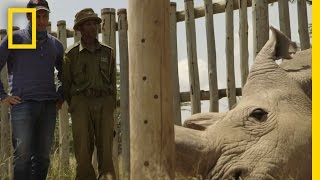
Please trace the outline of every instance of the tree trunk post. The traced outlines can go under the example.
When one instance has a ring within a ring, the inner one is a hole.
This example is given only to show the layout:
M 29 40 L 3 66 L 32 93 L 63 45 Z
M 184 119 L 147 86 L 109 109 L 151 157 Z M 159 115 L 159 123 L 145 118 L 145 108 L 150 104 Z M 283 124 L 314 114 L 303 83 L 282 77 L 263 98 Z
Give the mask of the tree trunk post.
M 169 0 L 158 1 L 136 0 L 130 0 L 128 6 L 129 57 L 130 61 L 129 66 L 129 74 L 130 80 L 129 85 L 130 93 L 130 146 L 131 164 L 130 179 L 136 180 L 145 179 L 174 179 L 174 129 L 172 117 L 174 117 L 173 98 L 172 76 L 170 52 L 170 39 Z

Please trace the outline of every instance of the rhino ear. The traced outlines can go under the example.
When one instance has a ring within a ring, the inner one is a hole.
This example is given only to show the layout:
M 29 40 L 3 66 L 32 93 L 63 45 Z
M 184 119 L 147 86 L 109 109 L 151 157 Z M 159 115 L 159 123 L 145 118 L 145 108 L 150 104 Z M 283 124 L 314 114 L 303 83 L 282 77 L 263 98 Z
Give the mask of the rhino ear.
M 270 27 L 271 33 L 271 37 L 270 38 L 263 48 L 261 50 L 258 55 L 260 57 L 263 59 L 266 58 L 270 58 L 275 60 L 283 58 L 284 59 L 291 59 L 293 54 L 298 50 L 297 45 L 296 43 L 291 41 L 287 36 L 280 31 L 271 26 Z
M 189 128 L 193 129 L 198 130 L 204 131 L 205 130 L 210 126 L 216 123 L 216 121 L 217 121 L 224 118 L 223 117 L 227 114 L 225 113 L 217 113 L 210 112 L 206 113 L 203 113 L 195 114 L 191 116 L 187 119 L 184 122 L 183 126 Z
M 312 51 L 313 50 L 309 49 L 308 50 L 300 51 L 295 54 L 291 60 L 286 60 L 282 62 L 279 66 L 284 70 L 285 70 L 287 74 L 290 78 L 298 83 L 305 93 L 311 100 L 312 96 Z
M 275 55 L 275 58 L 278 59 L 282 58 L 285 59 L 290 59 L 293 57 L 290 55 L 295 54 L 298 48 L 296 43 L 291 41 L 287 36 L 280 31 L 271 26 L 270 29 L 271 30 L 273 35 L 276 36 L 277 40 Z

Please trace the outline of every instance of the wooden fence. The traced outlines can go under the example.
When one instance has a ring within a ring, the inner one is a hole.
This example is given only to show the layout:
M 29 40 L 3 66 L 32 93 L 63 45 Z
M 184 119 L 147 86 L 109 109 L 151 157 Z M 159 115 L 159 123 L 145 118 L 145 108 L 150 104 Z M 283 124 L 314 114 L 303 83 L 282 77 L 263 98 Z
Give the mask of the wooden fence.
M 173 94 L 174 114 L 173 120 L 175 124 L 181 125 L 180 102 L 191 102 L 191 108 L 192 114 L 201 112 L 201 100 L 210 100 L 210 112 L 219 111 L 218 100 L 224 97 L 228 97 L 229 108 L 233 106 L 236 102 L 236 96 L 241 96 L 241 87 L 236 88 L 235 82 L 234 63 L 234 22 L 233 17 L 234 10 L 239 9 L 240 64 L 241 75 L 241 85 L 244 86 L 248 72 L 248 61 L 249 57 L 248 40 L 248 31 L 247 8 L 252 6 L 253 24 L 253 50 L 249 49 L 256 55 L 268 39 L 269 26 L 268 11 L 268 4 L 276 2 L 278 0 L 228 0 L 212 4 L 212 0 L 204 0 L 204 6 L 195 8 L 193 0 L 185 0 L 185 9 L 177 12 L 176 3 L 170 3 L 169 13 L 170 25 L 170 43 L 171 49 L 170 54 L 173 86 L 174 90 Z M 126 9 L 118 9 L 116 17 L 116 10 L 111 8 L 106 8 L 101 10 L 102 25 L 99 31 L 102 35 L 102 42 L 109 45 L 115 50 L 119 50 L 120 70 L 120 105 L 121 121 L 120 126 L 115 127 L 118 131 L 116 139 L 121 141 L 121 143 L 115 142 L 115 157 L 119 171 L 118 175 L 119 179 L 129 179 L 130 175 L 130 160 L 129 156 L 130 148 L 129 101 L 129 73 L 128 38 L 128 28 L 127 13 Z M 214 27 L 213 16 L 219 13 L 225 13 L 226 43 L 225 49 L 227 78 L 227 89 L 218 89 L 217 78 L 217 63 L 215 38 L 214 34 L 216 27 Z M 200 91 L 198 63 L 196 45 L 196 35 L 195 20 L 204 17 L 205 19 L 208 55 L 208 65 L 209 91 Z M 177 22 L 185 21 L 190 87 L 190 92 L 180 92 L 178 72 L 177 29 Z M 69 139 L 67 131 L 69 125 L 69 116 L 67 112 L 67 106 L 65 103 L 62 109 L 59 113 L 59 121 L 60 169 L 65 169 L 69 163 Z M 298 29 L 300 40 L 301 49 L 306 49 L 310 47 L 310 40 L 308 30 L 306 0 L 297 0 L 298 13 Z M 0 153 L 5 157 L 12 157 L 12 152 L 10 138 L 10 129 L 8 113 L 8 108 L 2 104 L 1 107 L 1 134 Z M 67 46 L 67 38 L 74 38 L 75 43 L 81 37 L 80 33 L 67 28 L 66 21 L 62 20 L 57 22 L 57 32 L 51 31 L 51 23 L 48 27 L 48 31 L 59 39 L 63 44 L 65 49 Z M 284 32 L 287 36 L 291 37 L 291 32 L 289 14 L 289 5 L 287 0 L 280 0 L 277 4 L 279 8 L 279 18 L 280 30 Z M 5 164 L 0 166 L 0 176 L 7 175 L 11 176 L 12 173 L 10 165 L 12 161 L 10 158 Z M 6 66 L 1 73 L 1 79 L 4 84 L 5 89 L 8 89 L 7 71 Z M 0 30 L 0 41 L 6 34 L 6 30 Z M 116 46 L 116 31 L 118 31 L 118 46 Z M 121 144 L 121 148 L 118 148 L 118 144 Z

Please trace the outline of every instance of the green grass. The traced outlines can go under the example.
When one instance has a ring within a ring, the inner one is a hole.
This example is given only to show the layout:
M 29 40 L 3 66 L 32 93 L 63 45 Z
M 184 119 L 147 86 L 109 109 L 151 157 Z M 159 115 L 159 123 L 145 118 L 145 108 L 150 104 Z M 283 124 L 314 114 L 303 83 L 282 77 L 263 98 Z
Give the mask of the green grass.
M 11 158 L 4 155 L 0 155 L 0 180 L 9 180 L 10 178 L 8 170 L 7 172 L 4 170 L 8 169 L 8 163 L 9 165 L 12 161 Z
M 60 159 L 58 151 L 55 151 L 51 156 L 51 161 L 50 166 L 48 171 L 47 180 L 73 180 L 75 179 L 76 171 L 76 161 L 73 154 L 70 154 L 69 164 L 68 166 L 63 168 L 63 172 L 59 173 L 59 165 Z M 7 166 L 9 162 L 11 162 L 10 158 L 0 156 L 0 171 L 1 171 L 3 167 Z M 177 173 L 175 179 L 178 180 L 201 180 L 201 178 L 189 177 L 187 178 L 182 176 Z M 10 179 L 8 175 L 5 175 L 0 173 L 0 180 L 8 180 Z
M 51 157 L 51 161 L 48 172 L 47 180 L 71 180 L 75 179 L 76 159 L 75 161 L 74 155 L 70 155 L 69 164 L 67 167 L 63 167 L 61 173 L 59 171 L 59 164 L 60 160 L 59 155 L 56 150 L 55 152 Z M 12 159 L 13 158 L 0 156 L 0 180 L 7 180 L 11 179 L 8 173 L 2 173 L 6 170 L 4 169 L 8 169 L 8 165 L 10 165 L 10 167 L 12 167 L 11 162 L 12 164 Z
M 74 155 L 70 155 L 69 161 L 69 165 L 65 165 L 60 171 L 59 167 L 60 159 L 58 151 L 54 151 L 56 152 L 51 156 L 51 161 L 50 166 L 48 172 L 47 180 L 70 180 L 75 179 L 76 172 L 75 174 L 76 168 L 76 161 L 74 157 Z

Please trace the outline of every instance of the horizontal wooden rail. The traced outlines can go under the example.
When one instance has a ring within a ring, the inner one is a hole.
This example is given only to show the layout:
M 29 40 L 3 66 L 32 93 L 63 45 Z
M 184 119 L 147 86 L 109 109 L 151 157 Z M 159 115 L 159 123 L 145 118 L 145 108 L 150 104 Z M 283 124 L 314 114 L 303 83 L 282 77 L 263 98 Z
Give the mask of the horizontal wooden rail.
M 180 101 L 183 102 L 190 102 L 190 92 L 181 92 L 180 95 Z M 210 100 L 210 92 L 208 91 L 201 90 L 200 95 L 201 100 Z M 219 99 L 224 98 L 222 97 L 227 97 L 226 89 L 219 89 L 218 91 L 218 95 Z M 236 88 L 236 96 L 240 96 L 242 95 L 241 90 L 241 88 Z
M 225 12 L 226 2 L 227 1 L 221 1 L 219 2 L 213 3 L 213 14 L 217 14 Z M 194 17 L 196 18 L 200 18 L 205 16 L 205 7 L 203 6 L 199 6 L 201 7 L 195 7 L 194 10 Z M 185 11 L 183 10 L 179 11 L 177 11 L 177 22 L 180 22 L 185 20 Z M 234 0 L 234 7 L 233 5 L 234 10 L 235 10 L 239 9 L 239 5 L 237 0 Z M 247 7 L 251 7 L 252 5 L 252 0 L 248 0 L 247 3 L 248 1 Z M 269 5 L 270 4 L 279 1 L 277 0 L 268 0 Z
M 190 102 L 190 92 L 180 92 L 180 99 L 181 103 L 184 102 Z M 210 95 L 209 91 L 207 91 L 201 90 L 200 92 L 200 96 L 201 100 L 210 100 Z M 224 98 L 222 97 L 227 97 L 226 90 L 227 89 L 219 89 L 218 91 L 218 95 L 219 99 Z M 236 96 L 240 96 L 242 95 L 241 90 L 241 88 L 236 88 Z M 117 100 L 117 107 L 120 107 L 120 100 Z
M 66 29 L 67 33 L 67 38 L 73 38 L 74 36 L 74 30 L 68 28 Z M 50 33 L 52 35 L 56 37 L 57 37 L 57 32 L 54 31 Z M 102 27 L 98 28 L 98 32 L 100 35 L 101 31 L 101 28 Z M 116 23 L 116 31 L 118 31 L 118 23 Z
M 213 14 L 217 14 L 225 12 L 226 2 L 227 1 L 221 1 L 212 4 L 213 8 Z M 194 7 L 194 14 L 195 18 L 200 18 L 205 16 L 205 8 L 204 6 Z M 176 12 L 177 22 L 180 22 L 185 20 L 185 10 L 181 10 Z M 67 28 L 67 38 L 71 38 L 74 37 L 74 30 L 70 29 Z M 235 10 L 239 9 L 239 5 L 237 0 L 234 0 L 234 7 L 233 5 L 234 10 Z M 252 6 L 252 0 L 248 0 L 247 8 Z M 270 4 L 278 1 L 276 0 L 268 0 L 269 5 Z M 54 36 L 58 35 L 57 34 L 57 32 L 52 32 L 51 34 Z M 118 31 L 118 23 L 116 23 L 116 31 Z M 99 29 L 99 33 L 101 33 L 100 27 Z

